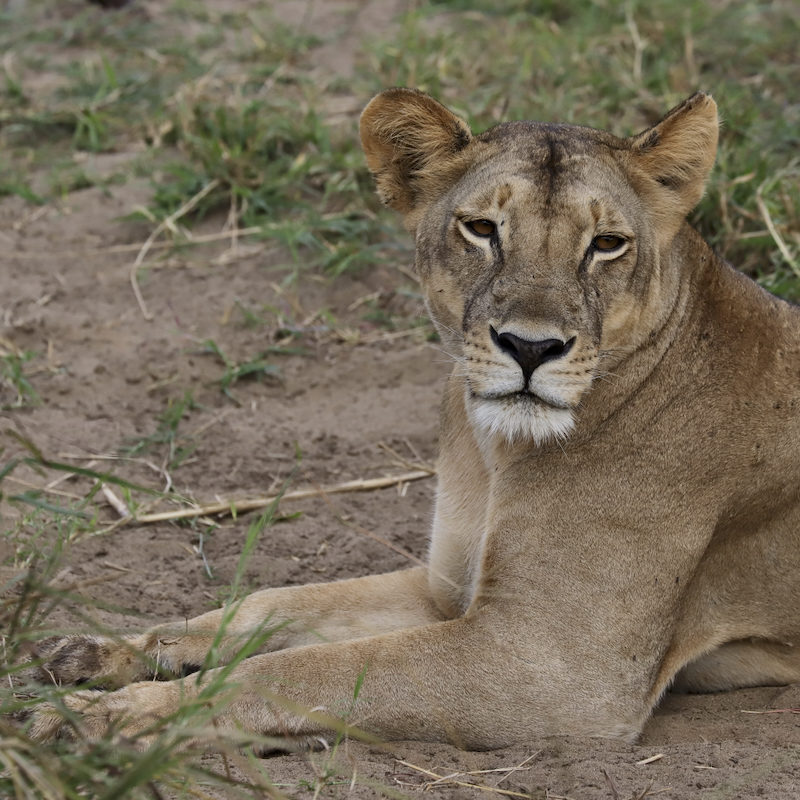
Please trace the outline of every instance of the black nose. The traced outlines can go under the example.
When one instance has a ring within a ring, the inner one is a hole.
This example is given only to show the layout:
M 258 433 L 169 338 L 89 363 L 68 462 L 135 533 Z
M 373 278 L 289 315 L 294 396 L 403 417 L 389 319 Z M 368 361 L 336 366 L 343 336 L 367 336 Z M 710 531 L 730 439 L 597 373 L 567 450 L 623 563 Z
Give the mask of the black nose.
M 569 352 L 575 341 L 574 337 L 566 342 L 557 339 L 527 340 L 510 333 L 502 333 L 498 334 L 494 328 L 490 327 L 491 339 L 504 352 L 511 356 L 521 366 L 526 386 L 532 374 L 542 364 L 563 357 Z

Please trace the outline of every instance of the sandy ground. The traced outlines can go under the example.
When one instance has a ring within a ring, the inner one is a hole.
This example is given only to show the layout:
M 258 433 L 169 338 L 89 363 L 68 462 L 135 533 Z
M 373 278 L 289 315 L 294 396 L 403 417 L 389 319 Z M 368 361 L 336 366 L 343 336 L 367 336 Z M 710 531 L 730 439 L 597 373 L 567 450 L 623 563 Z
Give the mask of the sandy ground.
M 437 456 L 437 404 L 448 365 L 440 352 L 420 336 L 390 337 L 363 319 L 364 298 L 378 292 L 377 303 L 410 316 L 422 307 L 398 291 L 415 291 L 412 279 L 388 266 L 331 283 L 312 278 L 285 292 L 274 289 L 282 273 L 269 269 L 286 255 L 270 251 L 230 253 L 227 243 L 183 253 L 142 279 L 142 292 L 153 319 L 146 322 L 132 294 L 128 271 L 135 253 L 85 252 L 145 240 L 146 227 L 118 219 L 148 198 L 148 181 L 134 178 L 121 186 L 86 189 L 38 211 L 17 198 L 0 200 L 0 335 L 24 350 L 35 350 L 48 368 L 31 379 L 43 402 L 36 407 L 4 413 L 1 427 L 28 437 L 53 459 L 86 465 L 154 432 L 165 409 L 189 390 L 198 406 L 187 414 L 178 431 L 197 445 L 188 458 L 166 476 L 163 446 L 117 470 L 128 478 L 163 488 L 168 477 L 179 492 L 203 500 L 262 495 L 281 483 L 294 465 L 296 446 L 302 453 L 302 470 L 292 488 L 402 472 L 379 443 L 385 443 L 410 462 Z M 800 685 L 703 696 L 667 696 L 635 746 L 604 740 L 544 739 L 489 753 L 462 752 L 443 745 L 400 743 L 387 750 L 349 742 L 338 759 L 359 776 L 352 791 L 346 777 L 332 780 L 325 792 L 371 797 L 370 780 L 414 796 L 433 778 L 420 770 L 535 797 L 602 798 L 800 798 L 800 713 Z M 169 523 L 124 527 L 73 546 L 69 554 L 69 580 L 108 578 L 85 590 L 90 597 L 133 610 L 138 616 L 97 610 L 101 623 L 124 629 L 197 614 L 212 608 L 234 573 L 250 518 L 234 520 L 220 518 L 217 530 Z M 432 479 L 400 487 L 333 498 L 334 509 L 318 498 L 283 507 L 302 516 L 268 528 L 246 568 L 245 581 L 254 588 L 330 580 L 401 568 L 408 559 L 336 520 L 337 514 L 419 557 L 425 552 L 434 488 Z M 233 385 L 237 406 L 219 391 L 223 365 L 200 346 L 210 338 L 235 360 L 245 359 L 277 340 L 274 326 L 248 328 L 234 306 L 237 300 L 249 307 L 271 306 L 308 331 L 301 339 L 306 355 L 272 356 L 281 377 Z M 358 12 L 341 38 L 319 48 L 320 64 L 346 73 L 353 67 L 348 42 L 386 24 L 395 6 L 370 2 L 350 5 Z M 265 759 L 266 771 L 291 795 L 301 795 L 327 763 L 325 754 Z M 323 307 L 357 333 L 354 344 L 315 328 L 312 314 Z M 429 790 L 443 797 L 479 798 L 480 790 L 442 782 Z M 127 153 L 91 157 L 86 168 L 103 171 Z M 321 2 L 306 24 L 327 27 L 331 6 Z M 21 449 L 6 432 L 0 435 L 6 458 Z M 66 626 L 77 624 L 67 608 L 57 610 L 53 622 Z M 522 766 L 518 771 L 466 775 L 471 771 Z M 200 232 L 219 230 L 224 219 L 208 219 Z M 305 3 L 287 2 L 286 15 L 303 13 Z M 18 471 L 13 477 L 41 484 L 35 473 Z M 68 479 L 59 488 L 80 493 L 82 484 Z

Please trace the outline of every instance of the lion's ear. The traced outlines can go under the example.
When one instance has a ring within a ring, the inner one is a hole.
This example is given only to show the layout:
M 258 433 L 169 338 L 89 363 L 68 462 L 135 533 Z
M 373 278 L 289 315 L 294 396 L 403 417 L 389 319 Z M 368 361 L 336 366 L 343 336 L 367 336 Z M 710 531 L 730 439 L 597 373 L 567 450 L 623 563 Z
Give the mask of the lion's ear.
M 395 88 L 383 91 L 370 102 L 362 114 L 360 124 L 361 140 L 369 168 L 375 177 L 378 193 L 384 203 L 405 215 L 446 188 L 458 176 L 460 159 L 459 155 L 470 142 L 472 135 L 466 123 L 425 93 L 415 90 Z
M 662 217 L 680 220 L 698 203 L 705 189 L 705 184 L 715 159 L 719 128 L 716 104 L 710 95 L 696 93 L 671 111 L 655 126 L 629 140 L 635 164 L 650 180 L 654 196 L 653 200 Z

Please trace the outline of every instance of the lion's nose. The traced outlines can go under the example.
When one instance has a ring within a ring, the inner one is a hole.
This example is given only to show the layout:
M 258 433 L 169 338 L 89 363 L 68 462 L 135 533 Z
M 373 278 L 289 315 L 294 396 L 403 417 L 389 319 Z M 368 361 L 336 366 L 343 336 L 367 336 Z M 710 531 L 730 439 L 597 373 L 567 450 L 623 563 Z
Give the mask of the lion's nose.
M 491 337 L 494 343 L 504 352 L 511 356 L 521 367 L 526 385 L 534 371 L 542 364 L 565 356 L 571 349 L 575 341 L 574 337 L 565 342 L 558 339 L 528 340 L 507 332 L 499 333 L 492 327 L 490 327 Z

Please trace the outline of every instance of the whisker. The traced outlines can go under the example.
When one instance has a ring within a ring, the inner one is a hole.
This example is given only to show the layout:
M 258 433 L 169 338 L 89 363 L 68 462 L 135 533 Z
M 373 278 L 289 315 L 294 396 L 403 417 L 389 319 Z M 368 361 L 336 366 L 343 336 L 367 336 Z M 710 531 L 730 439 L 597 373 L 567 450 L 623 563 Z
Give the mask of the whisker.
M 457 363 L 463 363 L 466 359 L 466 357 L 462 355 L 456 355 L 447 351 L 444 347 L 432 346 L 437 350 L 445 355 L 450 359 Z
M 454 335 L 457 339 L 461 341 L 465 341 L 465 337 L 463 333 L 456 330 L 438 321 L 437 320 L 436 325 L 448 331 Z

